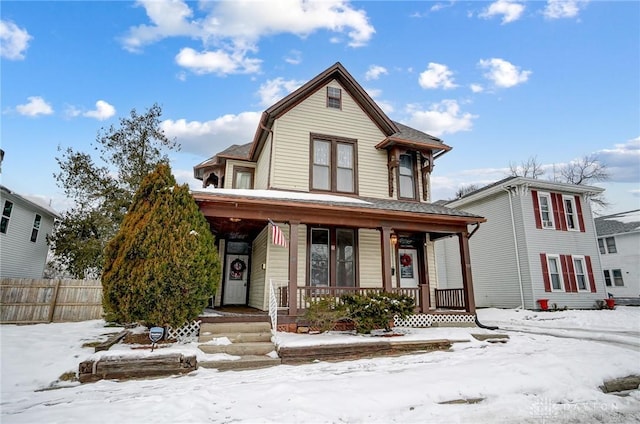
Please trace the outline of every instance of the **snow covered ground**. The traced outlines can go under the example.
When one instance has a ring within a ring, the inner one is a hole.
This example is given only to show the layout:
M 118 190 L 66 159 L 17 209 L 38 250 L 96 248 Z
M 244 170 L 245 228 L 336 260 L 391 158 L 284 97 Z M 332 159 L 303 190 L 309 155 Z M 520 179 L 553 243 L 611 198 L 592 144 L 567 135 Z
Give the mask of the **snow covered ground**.
M 640 421 L 640 390 L 634 390 L 625 397 L 602 393 L 598 388 L 604 380 L 640 373 L 640 308 L 619 307 L 614 310 L 542 312 L 488 309 L 479 311 L 480 322 L 502 327 L 495 333 L 507 333 L 511 338 L 507 344 L 492 344 L 472 339 L 470 333 L 491 333 L 487 330 L 466 328 L 402 329 L 406 339 L 434 339 L 445 338 L 469 341 L 456 343 L 451 351 L 332 363 L 322 362 L 297 366 L 280 366 L 259 370 L 219 372 L 201 368 L 187 376 L 121 382 L 109 381 L 45 390 L 65 372 L 77 370 L 79 362 L 94 356 L 93 349 L 80 346 L 116 329 L 103 327 L 102 321 L 24 326 L 6 325 L 0 326 L 1 396 L 1 423 L 10 423 L 244 423 L 538 423 L 624 423 Z M 304 345 L 364 341 L 363 337 L 335 333 L 319 335 L 282 334 L 278 342 L 285 345 Z M 475 404 L 439 404 L 446 400 L 483 398 Z M 196 353 L 195 343 L 167 349 Z M 138 354 L 119 346 L 118 354 Z

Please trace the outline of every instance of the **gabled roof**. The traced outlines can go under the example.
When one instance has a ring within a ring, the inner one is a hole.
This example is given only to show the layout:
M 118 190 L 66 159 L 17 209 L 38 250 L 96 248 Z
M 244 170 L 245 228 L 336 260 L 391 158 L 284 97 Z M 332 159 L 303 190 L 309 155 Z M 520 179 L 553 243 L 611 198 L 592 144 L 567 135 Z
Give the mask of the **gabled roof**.
M 521 177 L 516 177 L 510 176 L 469 193 L 458 199 L 451 200 L 445 204 L 456 207 L 487 197 L 511 187 L 522 186 L 526 186 L 537 189 L 577 194 L 597 194 L 603 192 L 603 188 L 592 186 L 563 183 L 545 180 Z
M 199 164 L 194 166 L 194 175 L 197 179 L 197 171 L 203 168 L 207 168 L 222 164 L 227 159 L 249 160 L 249 153 L 251 149 L 252 143 L 248 143 L 243 145 L 239 145 L 235 144 L 220 152 Z
M 628 233 L 633 232 L 640 232 L 640 209 L 598 217 L 594 219 L 597 235 L 602 236 Z
M 55 219 L 59 219 L 62 217 L 54 209 L 48 206 L 42 204 L 38 202 L 31 200 L 25 196 L 24 196 L 12 191 L 6 187 L 0 184 L 0 191 L 4 193 L 8 194 L 20 200 L 30 206 L 34 209 Z
M 285 97 L 263 112 L 253 141 L 253 145 L 250 156 L 253 160 L 260 151 L 275 120 L 333 80 L 337 80 L 367 114 L 383 133 L 389 136 L 400 131 L 397 126 L 379 107 L 353 77 L 349 73 L 340 62 L 336 63 L 296 90 Z

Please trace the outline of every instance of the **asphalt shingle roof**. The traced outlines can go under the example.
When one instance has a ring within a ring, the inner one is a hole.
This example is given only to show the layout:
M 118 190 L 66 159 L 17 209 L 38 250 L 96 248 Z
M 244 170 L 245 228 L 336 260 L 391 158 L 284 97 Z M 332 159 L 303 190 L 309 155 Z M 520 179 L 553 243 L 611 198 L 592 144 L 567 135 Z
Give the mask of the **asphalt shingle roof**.
M 598 217 L 594 219 L 597 235 L 602 236 L 626 233 L 640 230 L 640 209 Z
M 394 121 L 394 124 L 398 127 L 399 131 L 391 135 L 391 137 L 395 137 L 410 141 L 418 142 L 419 143 L 424 142 L 432 144 L 435 143 L 433 142 L 442 144 L 444 142 L 440 139 L 418 130 L 405 125 L 398 122 Z

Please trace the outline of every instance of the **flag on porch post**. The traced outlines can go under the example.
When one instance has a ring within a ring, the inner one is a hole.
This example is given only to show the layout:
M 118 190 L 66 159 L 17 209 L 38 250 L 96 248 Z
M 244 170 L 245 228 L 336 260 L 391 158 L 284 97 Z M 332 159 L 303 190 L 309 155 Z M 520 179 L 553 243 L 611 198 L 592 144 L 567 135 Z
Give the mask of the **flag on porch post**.
M 269 219 L 269 223 L 271 226 L 272 240 L 273 244 L 287 248 L 288 246 L 286 238 L 279 226 Z

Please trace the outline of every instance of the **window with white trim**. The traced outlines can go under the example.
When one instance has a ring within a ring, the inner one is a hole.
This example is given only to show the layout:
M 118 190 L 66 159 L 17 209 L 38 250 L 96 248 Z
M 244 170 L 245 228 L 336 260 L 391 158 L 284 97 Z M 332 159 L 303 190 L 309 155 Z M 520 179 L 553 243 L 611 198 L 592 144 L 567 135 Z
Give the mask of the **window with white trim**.
M 605 243 L 604 245 L 604 240 L 603 238 L 599 238 L 598 241 L 599 250 L 600 254 L 606 254 Z
M 32 242 L 36 242 L 37 240 L 38 235 L 40 227 L 41 220 L 41 216 L 38 214 L 36 214 L 34 220 L 31 236 L 30 241 Z
M 573 256 L 573 262 L 574 270 L 576 281 L 578 291 L 589 291 L 589 288 L 587 284 L 587 279 L 585 261 L 584 256 Z
M 12 210 L 13 204 L 11 201 L 5 200 L 1 219 L 0 224 L 0 233 L 6 234 Z
M 538 196 L 541 220 L 543 228 L 555 228 L 554 224 L 552 208 L 552 204 L 551 197 L 549 193 L 538 192 Z
M 607 253 L 611 254 L 613 253 L 617 253 L 617 249 L 615 239 L 614 237 L 607 237 L 605 240 L 607 249 Z
M 613 269 L 612 272 L 613 276 L 613 280 L 614 286 L 623 287 L 624 283 L 622 274 L 621 269 Z
M 579 231 L 578 219 L 574 197 L 572 196 L 563 196 L 565 215 L 567 227 L 568 231 L 569 230 Z
M 549 279 L 551 283 L 551 287 L 552 291 L 563 291 L 562 276 L 561 272 L 560 259 L 559 255 L 547 255 L 548 269 L 549 275 Z

